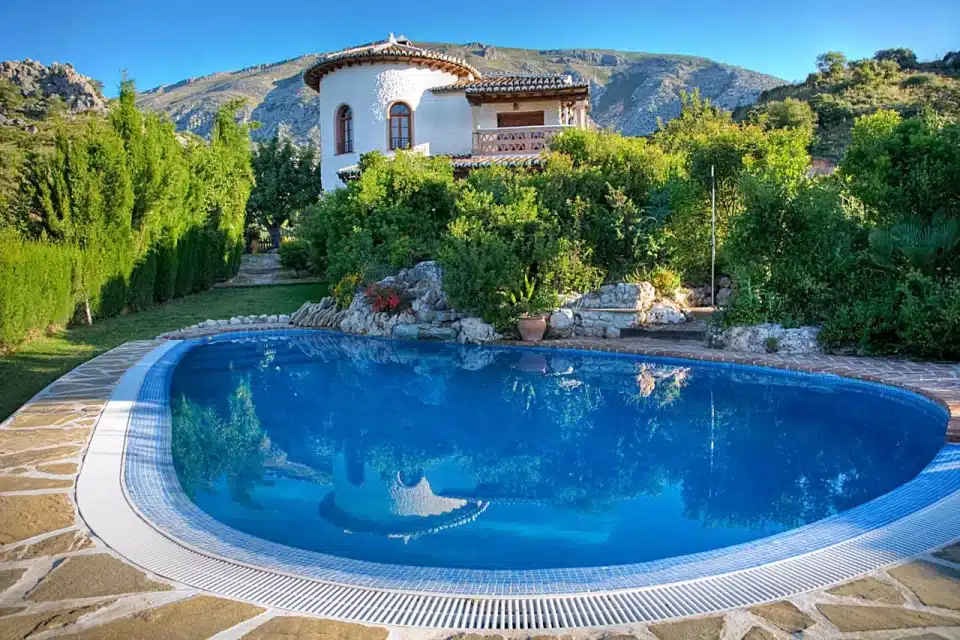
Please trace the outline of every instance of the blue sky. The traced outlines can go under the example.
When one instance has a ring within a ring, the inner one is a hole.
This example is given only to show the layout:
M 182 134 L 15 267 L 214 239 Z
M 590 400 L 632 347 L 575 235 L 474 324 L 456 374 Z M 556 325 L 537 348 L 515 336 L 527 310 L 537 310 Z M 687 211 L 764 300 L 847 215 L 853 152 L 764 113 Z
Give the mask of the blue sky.
M 392 30 L 416 40 L 484 43 L 532 48 L 599 48 L 698 55 L 799 81 L 813 68 L 817 53 L 838 49 L 852 58 L 871 56 L 877 49 L 898 46 L 912 47 L 923 60 L 960 48 L 960 0 L 822 1 L 739 0 L 731 2 L 621 0 L 615 3 L 592 0 L 499 0 L 424 2 L 413 0 L 314 0 L 305 3 L 286 0 L 163 0 L 154 3 L 137 0 L 48 0 L 44 3 L 1 0 L 0 10 L 3 38 L 0 42 L 0 59 L 32 58 L 41 62 L 71 62 L 80 72 L 103 81 L 109 94 L 114 94 L 121 70 L 126 68 L 141 89 L 219 71 L 226 71 L 383 38 Z

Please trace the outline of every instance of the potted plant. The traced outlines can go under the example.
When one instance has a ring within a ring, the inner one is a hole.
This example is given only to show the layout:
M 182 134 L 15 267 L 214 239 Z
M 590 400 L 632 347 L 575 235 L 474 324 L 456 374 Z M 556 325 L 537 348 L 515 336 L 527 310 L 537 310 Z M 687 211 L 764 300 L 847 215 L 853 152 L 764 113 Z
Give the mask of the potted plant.
M 536 278 L 532 278 L 525 271 L 523 281 L 515 290 L 504 292 L 507 303 L 512 306 L 517 317 L 517 327 L 523 341 L 536 343 L 542 340 L 547 327 L 546 312 L 551 306 L 538 283 Z

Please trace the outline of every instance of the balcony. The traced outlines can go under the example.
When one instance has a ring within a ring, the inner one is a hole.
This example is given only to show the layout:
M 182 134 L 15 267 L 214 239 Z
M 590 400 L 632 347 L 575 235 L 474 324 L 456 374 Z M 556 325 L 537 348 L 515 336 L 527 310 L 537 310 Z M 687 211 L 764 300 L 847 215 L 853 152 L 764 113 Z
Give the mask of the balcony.
M 473 132 L 473 145 L 472 154 L 477 155 L 494 155 L 527 154 L 538 153 L 547 148 L 551 139 L 566 129 L 573 128 L 569 125 L 554 125 L 552 126 L 534 126 L 479 129 Z

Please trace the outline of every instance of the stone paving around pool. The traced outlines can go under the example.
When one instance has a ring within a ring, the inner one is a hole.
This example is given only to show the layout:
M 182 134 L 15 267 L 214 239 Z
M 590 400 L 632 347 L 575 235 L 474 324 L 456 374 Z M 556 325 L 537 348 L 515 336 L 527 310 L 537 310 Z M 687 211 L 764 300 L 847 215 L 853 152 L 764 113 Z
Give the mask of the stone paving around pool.
M 378 628 L 295 615 L 219 597 L 148 574 L 113 554 L 84 524 L 75 507 L 75 481 L 94 425 L 122 374 L 160 342 L 145 341 L 126 344 L 83 365 L 56 381 L 0 426 L 0 639 L 60 637 L 99 639 L 172 638 L 374 640 L 461 638 L 479 640 L 479 636 L 406 628 Z M 565 632 L 567 638 L 764 640 L 797 637 L 821 638 L 912 639 L 960 638 L 960 543 L 828 589 L 805 593 L 787 600 L 718 614 L 655 624 Z M 755 364 L 860 377 L 910 388 L 936 399 L 951 410 L 949 438 L 960 441 L 960 366 L 832 356 L 743 356 L 707 349 L 697 344 L 638 339 L 580 340 L 549 341 L 542 346 L 614 351 Z M 504 637 L 530 637 L 529 632 L 503 632 Z

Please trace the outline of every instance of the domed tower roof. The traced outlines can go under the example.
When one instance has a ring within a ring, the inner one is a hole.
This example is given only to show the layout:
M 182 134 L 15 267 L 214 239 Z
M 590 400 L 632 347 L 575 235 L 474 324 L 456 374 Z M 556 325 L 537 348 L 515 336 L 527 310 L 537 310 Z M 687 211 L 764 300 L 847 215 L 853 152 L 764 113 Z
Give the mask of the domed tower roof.
M 318 61 L 304 72 L 304 83 L 319 93 L 319 83 L 323 76 L 340 68 L 367 63 L 405 62 L 416 65 L 435 68 L 454 74 L 462 80 L 470 80 L 481 77 L 480 72 L 462 59 L 439 52 L 416 46 L 408 39 L 402 36 L 396 37 L 392 33 L 387 39 L 323 55 Z

